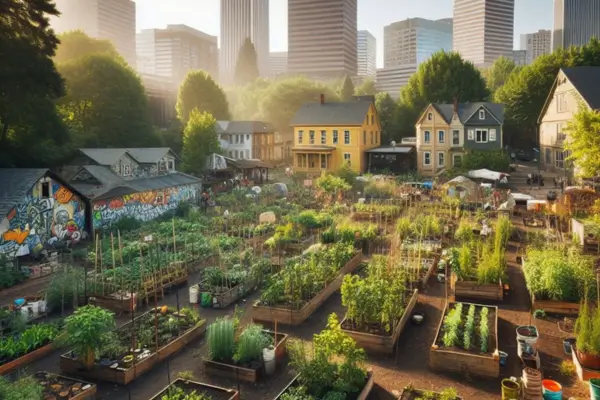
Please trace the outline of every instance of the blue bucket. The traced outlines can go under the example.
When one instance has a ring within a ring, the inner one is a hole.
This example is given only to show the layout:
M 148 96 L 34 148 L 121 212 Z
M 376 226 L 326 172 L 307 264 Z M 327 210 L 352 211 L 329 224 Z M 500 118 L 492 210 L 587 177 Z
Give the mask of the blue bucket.
M 562 386 L 558 382 L 551 380 L 546 380 L 546 379 L 542 381 L 543 395 L 543 400 L 562 400 Z
M 501 351 L 499 351 L 499 360 L 500 366 L 506 366 L 508 357 L 508 353 Z

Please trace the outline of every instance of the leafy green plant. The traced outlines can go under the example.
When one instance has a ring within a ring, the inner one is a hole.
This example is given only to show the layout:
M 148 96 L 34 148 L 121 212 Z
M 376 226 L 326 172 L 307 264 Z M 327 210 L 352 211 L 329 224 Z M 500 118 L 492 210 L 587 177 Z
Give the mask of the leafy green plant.
M 444 335 L 442 340 L 445 347 L 451 347 L 456 346 L 460 344 L 459 332 L 462 319 L 462 313 L 463 303 L 455 303 L 454 308 L 451 309 L 446 316 L 443 323 Z
M 455 239 L 459 242 L 464 244 L 472 242 L 475 238 L 475 235 L 473 231 L 473 226 L 469 221 L 465 219 L 461 219 L 461 220 L 455 232 Z
M 53 324 L 37 324 L 28 328 L 21 333 L 17 335 L 5 337 L 0 343 L 0 362 L 4 363 L 11 361 L 48 344 L 56 339 L 60 332 L 57 326 Z
M 463 342 L 463 346 L 465 350 L 469 350 L 471 346 L 474 329 L 475 319 L 475 315 L 476 307 L 475 305 L 471 305 L 468 310 L 467 319 L 465 323 L 464 329 Z
M 595 356 L 600 356 L 600 307 L 590 307 L 588 301 L 584 300 L 581 305 L 579 315 L 575 324 L 575 332 L 577 349 L 581 352 Z
M 33 400 L 42 399 L 43 388 L 34 377 L 24 377 L 12 382 L 3 377 L 0 376 L 0 399 L 5 400 L 20 400 L 29 399 Z
M 263 326 L 255 324 L 250 324 L 243 330 L 238 339 L 236 351 L 233 357 L 234 362 L 241 364 L 245 364 L 254 361 L 262 360 L 262 350 L 272 344 L 272 338 L 263 331 Z
M 186 393 L 182 388 L 176 386 L 172 386 L 167 390 L 167 394 L 161 396 L 161 400 L 212 400 L 212 397 L 204 393 L 199 393 L 194 390 L 190 393 Z
M 208 326 L 207 331 L 207 340 L 210 358 L 215 361 L 231 361 L 235 351 L 235 332 L 233 319 L 228 318 L 220 318 Z
M 479 333 L 481 344 L 481 352 L 486 353 L 488 349 L 489 327 L 488 316 L 489 312 L 489 308 L 483 307 L 480 312 L 480 316 Z

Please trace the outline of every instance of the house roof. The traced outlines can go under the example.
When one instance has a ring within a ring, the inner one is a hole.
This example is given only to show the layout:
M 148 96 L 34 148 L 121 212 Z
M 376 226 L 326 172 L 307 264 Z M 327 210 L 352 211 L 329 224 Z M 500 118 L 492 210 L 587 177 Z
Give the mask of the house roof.
M 112 165 L 116 162 L 125 154 L 127 154 L 141 164 L 150 164 L 159 162 L 166 154 L 170 152 L 177 158 L 178 158 L 170 148 L 164 147 L 158 148 L 85 148 L 79 149 L 81 152 L 96 162 L 100 165 L 105 166 Z
M 105 166 L 113 165 L 115 163 L 126 153 L 126 149 L 120 148 L 80 148 L 79 151 L 100 165 Z
M 563 68 L 562 71 L 569 80 L 576 88 L 580 94 L 590 107 L 595 110 L 600 109 L 600 67 L 596 66 L 580 66 L 582 67 L 567 68 Z
M 96 185 L 81 181 L 70 181 L 72 186 L 89 198 L 95 198 L 105 193 L 115 187 L 124 184 L 125 180 L 121 177 L 113 172 L 109 167 L 103 166 L 90 165 L 80 167 L 77 172 L 72 175 L 70 179 L 74 177 L 82 170 L 86 171 L 102 184 L 100 185 Z
M 410 146 L 381 146 L 383 147 L 378 147 L 367 150 L 365 151 L 368 153 L 387 153 L 391 154 L 398 153 L 402 153 L 406 154 L 409 153 L 414 150 L 414 147 Z
M 217 133 L 244 134 L 251 134 L 257 132 L 275 132 L 275 128 L 271 124 L 267 122 L 257 121 L 217 121 Z
M 38 181 L 50 171 L 42 168 L 38 169 L 0 168 L 0 222 L 8 213 L 27 193 L 33 186 Z
M 290 126 L 297 126 L 301 125 L 310 126 L 330 125 L 349 126 L 357 126 L 362 125 L 372 102 L 368 101 L 355 101 L 351 102 L 326 102 L 322 104 L 320 102 L 312 103 L 306 103 L 300 107 L 291 121 Z
M 460 122 L 464 124 L 480 107 L 484 107 L 498 120 L 500 124 L 504 124 L 504 105 L 502 104 L 487 102 L 476 102 L 472 103 L 460 103 L 458 106 L 458 114 Z M 432 103 L 432 105 L 440 114 L 449 125 L 451 123 L 454 112 L 454 105 L 446 103 Z

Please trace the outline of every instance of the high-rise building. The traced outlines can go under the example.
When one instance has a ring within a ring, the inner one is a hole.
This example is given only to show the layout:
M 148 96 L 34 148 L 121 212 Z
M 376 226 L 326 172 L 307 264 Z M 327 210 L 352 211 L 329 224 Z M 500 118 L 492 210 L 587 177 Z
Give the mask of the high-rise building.
M 600 1 L 596 0 L 554 0 L 554 25 L 552 41 L 552 48 L 555 50 L 562 47 L 566 48 L 570 46 L 578 46 L 587 44 L 593 36 L 600 38 Z
M 451 51 L 452 47 L 452 19 L 444 19 L 435 21 L 418 18 L 413 18 L 393 23 L 384 27 L 384 67 L 386 68 L 409 64 L 419 64 L 425 61 L 434 53 L 441 50 Z
M 274 77 L 287 74 L 288 52 L 270 52 L 269 59 L 269 76 Z
M 407 84 L 410 77 L 416 72 L 417 68 L 416 64 L 406 64 L 397 66 L 378 69 L 377 68 L 375 84 L 376 88 L 379 92 L 388 92 L 392 98 L 397 99 L 400 97 L 401 88 Z
M 352 76 L 357 76 L 357 0 L 288 0 L 288 74 L 301 74 L 317 78 L 329 78 L 347 75 Z
M 548 30 L 539 30 L 538 32 L 526 34 L 521 34 L 520 39 L 521 50 L 526 50 L 527 58 L 526 60 L 527 64 L 531 64 L 535 59 L 543 55 L 551 53 L 552 48 L 551 44 L 552 40 L 552 31 Z
M 50 19 L 52 28 L 58 33 L 62 33 L 74 30 L 81 30 L 89 36 L 94 38 L 110 40 L 123 58 L 135 69 L 136 63 L 136 4 L 130 0 L 56 0 L 56 5 L 61 15 Z
M 525 50 L 513 50 L 512 59 L 516 66 L 523 66 L 528 65 L 527 58 L 527 51 Z
M 204 70 L 208 72 L 216 79 L 218 74 L 218 40 L 216 36 L 212 36 L 185 25 L 168 25 L 166 29 L 146 29 L 137 34 L 137 68 L 140 73 L 154 75 L 168 78 L 176 85 L 180 84 L 190 70 Z
M 363 77 L 374 77 L 376 73 L 376 38 L 368 31 L 362 30 L 357 32 L 357 75 Z
M 503 56 L 508 58 L 512 57 L 514 28 L 514 12 L 515 0 L 454 0 L 454 14 L 453 49 L 458 52 L 467 60 L 472 62 L 478 67 L 488 67 L 498 58 Z
M 265 77 L 268 73 L 269 51 L 269 0 L 221 0 L 220 48 L 220 82 L 228 84 L 233 83 L 234 73 L 240 50 L 244 42 L 249 38 L 252 42 L 256 50 L 259 74 Z

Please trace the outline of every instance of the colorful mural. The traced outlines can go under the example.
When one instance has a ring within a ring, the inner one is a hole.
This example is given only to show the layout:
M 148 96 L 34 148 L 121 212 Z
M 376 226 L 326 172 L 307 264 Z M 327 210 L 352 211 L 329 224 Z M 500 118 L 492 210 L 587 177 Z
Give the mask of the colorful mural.
M 42 178 L 48 182 L 48 197 L 44 197 L 41 192 L 42 185 L 38 184 L 16 205 L 0 223 L 0 252 L 12 258 L 18 256 L 32 254 L 36 255 L 45 249 L 54 249 L 73 245 L 84 237 L 85 221 L 85 205 L 78 196 L 62 185 L 47 178 Z
M 132 217 L 142 221 L 149 221 L 158 217 L 168 211 L 175 209 L 179 203 L 186 201 L 195 201 L 197 193 L 195 187 L 191 185 L 187 185 L 154 191 L 142 192 L 123 196 L 108 200 L 97 201 L 93 203 L 93 221 L 94 229 L 106 229 L 123 217 Z

